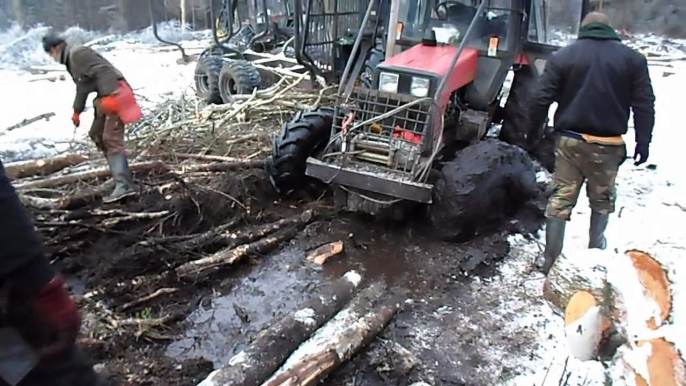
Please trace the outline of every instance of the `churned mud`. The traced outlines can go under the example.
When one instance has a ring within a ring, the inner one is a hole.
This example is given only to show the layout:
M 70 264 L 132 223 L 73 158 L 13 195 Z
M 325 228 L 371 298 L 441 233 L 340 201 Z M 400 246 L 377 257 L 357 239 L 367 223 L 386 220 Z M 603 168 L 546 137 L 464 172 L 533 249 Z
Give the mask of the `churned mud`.
M 403 296 L 402 309 L 376 340 L 327 379 L 326 385 L 399 385 L 420 380 L 438 385 L 486 385 L 508 377 L 515 370 L 500 366 L 501 371 L 493 372 L 493 353 L 516 356 L 528 341 L 527 334 L 508 331 L 507 321 L 494 317 L 500 305 L 499 294 L 482 292 L 472 279 L 478 276 L 487 281 L 495 264 L 509 254 L 508 234 L 536 232 L 541 223 L 544 192 L 538 188 L 524 205 L 488 215 L 489 225 L 463 243 L 438 241 L 425 208 L 418 208 L 403 222 L 390 222 L 357 214 L 335 212 L 330 194 L 282 201 L 276 197 L 262 168 L 248 166 L 236 170 L 202 171 L 183 179 L 164 173 L 137 173 L 144 187 L 142 195 L 117 204 L 104 205 L 96 203 L 70 210 L 31 210 L 56 266 L 71 277 L 72 289 L 85 313 L 82 343 L 90 353 L 99 371 L 130 385 L 195 385 L 249 344 L 256 335 L 280 317 L 297 309 L 315 290 L 355 268 L 367 283 L 380 279 Z M 305 259 L 307 253 L 316 247 L 341 240 L 345 251 L 319 266 Z M 248 250 L 229 263 L 189 266 L 189 261 L 235 252 L 248 244 Z M 489 340 L 481 338 L 488 330 Z

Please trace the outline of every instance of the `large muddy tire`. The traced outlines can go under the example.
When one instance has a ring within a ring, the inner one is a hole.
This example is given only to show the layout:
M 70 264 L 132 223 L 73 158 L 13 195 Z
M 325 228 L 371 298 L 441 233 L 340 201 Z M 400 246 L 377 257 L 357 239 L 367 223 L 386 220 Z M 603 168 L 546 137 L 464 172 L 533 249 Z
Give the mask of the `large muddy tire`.
M 515 74 L 504 109 L 503 121 L 499 137 L 499 139 L 510 144 L 524 148 L 526 145 L 526 134 L 530 127 L 529 110 L 530 112 L 532 89 L 538 77 L 536 70 L 530 66 L 523 66 L 514 72 Z
M 198 59 L 194 76 L 197 97 L 209 104 L 221 104 L 222 100 L 219 88 L 219 78 L 224 62 L 222 56 L 210 55 Z
M 251 94 L 255 88 L 259 88 L 261 81 L 260 75 L 256 68 L 249 62 L 244 60 L 230 60 L 224 62 L 219 78 L 219 87 L 221 99 L 225 103 L 230 103 L 233 99 L 232 95 L 247 94 Z
M 383 47 L 377 44 L 377 46 L 373 48 L 369 51 L 368 56 L 364 64 L 362 72 L 360 74 L 360 83 L 363 85 L 361 86 L 372 89 L 374 82 L 374 77 L 375 71 L 377 66 L 385 60 L 385 55 L 383 51 Z
M 283 125 L 280 134 L 273 140 L 273 154 L 268 158 L 267 169 L 271 183 L 279 193 L 286 195 L 293 193 L 296 189 L 301 188 L 306 180 L 305 171 L 307 158 L 325 147 L 329 139 L 333 122 L 334 112 L 332 108 L 320 108 L 310 111 L 300 112 L 289 122 Z
M 429 218 L 439 238 L 449 241 L 460 241 L 468 239 L 499 224 L 502 219 L 514 215 L 525 202 L 535 197 L 538 191 L 533 163 L 527 153 L 522 149 L 494 139 L 487 139 L 476 143 L 460 151 L 453 160 L 445 164 L 439 173 L 435 174 L 434 183 L 433 202 L 429 207 Z

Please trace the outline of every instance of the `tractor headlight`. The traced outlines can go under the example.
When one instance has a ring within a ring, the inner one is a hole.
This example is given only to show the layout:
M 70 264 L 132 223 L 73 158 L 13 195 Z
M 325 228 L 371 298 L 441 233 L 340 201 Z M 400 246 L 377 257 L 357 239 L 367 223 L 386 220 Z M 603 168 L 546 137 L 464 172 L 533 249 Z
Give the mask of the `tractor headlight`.
M 385 72 L 381 72 L 379 78 L 379 90 L 386 92 L 395 93 L 398 91 L 399 75 Z
M 430 80 L 425 78 L 417 77 L 412 77 L 411 88 L 410 94 L 414 96 L 420 98 L 427 97 L 429 93 L 430 84 Z

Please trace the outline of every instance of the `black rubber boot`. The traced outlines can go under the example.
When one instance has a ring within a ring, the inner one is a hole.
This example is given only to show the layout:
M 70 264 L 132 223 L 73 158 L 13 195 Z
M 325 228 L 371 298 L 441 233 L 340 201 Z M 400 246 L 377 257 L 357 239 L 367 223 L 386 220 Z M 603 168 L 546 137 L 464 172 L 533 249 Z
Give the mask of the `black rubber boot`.
M 567 221 L 556 218 L 548 218 L 546 222 L 546 244 L 544 254 L 544 263 L 541 269 L 542 273 L 547 276 L 550 270 L 561 253 L 563 246 L 566 223 Z
M 597 213 L 599 212 L 592 211 L 590 223 L 589 234 L 589 240 L 588 249 L 599 249 L 603 250 L 607 247 L 607 242 L 604 233 L 608 224 L 609 219 L 609 215 L 603 214 Z
M 103 203 L 110 203 L 115 202 L 129 196 L 136 194 L 136 188 L 134 184 L 132 175 L 126 156 L 122 154 L 114 154 L 116 155 L 111 155 L 107 158 L 112 177 L 115 183 L 115 187 L 112 193 L 103 199 Z

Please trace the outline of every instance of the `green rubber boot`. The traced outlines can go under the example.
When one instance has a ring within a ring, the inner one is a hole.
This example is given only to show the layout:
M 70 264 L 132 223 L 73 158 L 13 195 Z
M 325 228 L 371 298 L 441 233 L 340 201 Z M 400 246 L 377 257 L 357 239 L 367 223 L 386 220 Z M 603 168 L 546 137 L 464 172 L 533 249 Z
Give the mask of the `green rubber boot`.
M 601 214 L 597 212 L 593 211 L 591 215 L 590 225 L 589 230 L 589 240 L 588 249 L 599 249 L 604 250 L 607 246 L 607 241 L 604 235 L 604 233 L 607 227 L 609 219 L 609 215 L 605 214 Z
M 544 254 L 544 263 L 540 270 L 546 277 L 555 262 L 561 254 L 563 246 L 566 223 L 567 221 L 556 218 L 548 218 L 546 222 L 546 242 Z
M 126 156 L 122 154 L 115 154 L 107 157 L 112 177 L 115 183 L 115 187 L 112 193 L 103 199 L 103 203 L 111 203 L 136 194 L 137 193 L 137 189 L 133 182 L 132 172 L 130 170 Z

